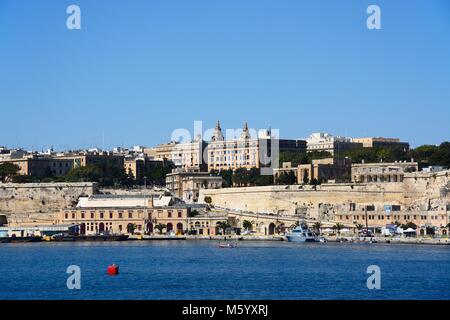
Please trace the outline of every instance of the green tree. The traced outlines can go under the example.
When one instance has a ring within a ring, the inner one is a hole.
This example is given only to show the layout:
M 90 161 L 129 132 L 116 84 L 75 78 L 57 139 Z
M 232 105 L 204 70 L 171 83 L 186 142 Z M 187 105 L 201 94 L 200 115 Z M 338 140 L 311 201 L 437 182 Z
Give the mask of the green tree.
M 253 226 L 251 222 L 247 220 L 244 220 L 243 223 L 243 228 L 247 230 L 250 230 L 251 231 L 253 227 Z
M 217 224 L 217 225 L 220 230 L 222 230 L 222 234 L 224 235 L 226 234 L 226 230 L 231 227 L 230 223 L 227 221 L 222 221 Z
M 15 164 L 9 162 L 5 162 L 5 163 L 0 164 L 0 181 L 5 182 L 6 182 L 10 181 L 12 177 L 17 176 L 20 170 L 20 167 Z
M 204 199 L 204 202 L 208 204 L 211 204 L 212 202 L 212 198 L 210 196 L 206 196 Z
M 245 168 L 237 168 L 233 173 L 232 180 L 234 185 L 241 186 L 247 186 L 249 183 L 249 174 L 247 169 Z
M 417 225 L 412 222 L 407 222 L 409 223 L 403 224 L 402 223 L 401 228 L 405 230 L 410 228 L 415 229 L 417 229 Z
M 321 222 L 317 222 L 313 224 L 313 227 L 314 229 L 317 233 L 318 234 L 322 233 L 321 232 L 322 223 Z
M 134 232 L 136 229 L 137 228 L 136 224 L 129 223 L 127 226 L 127 233 L 132 234 L 134 234 Z
M 69 182 L 100 182 L 100 180 L 103 174 L 101 170 L 96 166 L 92 165 L 85 165 L 87 166 L 82 166 L 71 169 L 66 176 L 66 181 Z
M 341 231 L 344 227 L 341 223 L 337 223 L 333 226 L 333 230 L 335 230 L 336 231 L 339 236 L 340 234 L 340 229 Z
M 159 223 L 159 225 L 158 223 L 155 227 L 155 229 L 157 229 L 161 235 L 163 234 L 163 230 L 166 229 L 167 226 L 164 224 Z

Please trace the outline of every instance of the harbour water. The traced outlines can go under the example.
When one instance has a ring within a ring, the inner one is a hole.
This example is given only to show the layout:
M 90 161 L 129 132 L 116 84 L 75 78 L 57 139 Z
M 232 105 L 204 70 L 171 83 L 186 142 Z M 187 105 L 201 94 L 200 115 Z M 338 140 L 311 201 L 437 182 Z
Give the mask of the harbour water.
M 113 243 L 50 243 L 0 244 L 0 299 L 148 299 L 152 300 L 167 299 L 269 299 L 450 299 L 450 246 L 380 244 L 353 244 L 323 243 L 301 244 L 282 242 L 240 242 L 235 249 L 219 249 L 216 241 L 140 241 Z M 69 290 L 66 285 L 67 277 L 66 270 L 71 264 L 81 267 L 81 290 Z M 381 270 L 381 290 L 368 290 L 366 283 L 369 276 L 366 272 L 369 265 L 378 265 Z M 120 266 L 120 275 L 113 277 L 106 274 L 107 266 L 113 263 Z

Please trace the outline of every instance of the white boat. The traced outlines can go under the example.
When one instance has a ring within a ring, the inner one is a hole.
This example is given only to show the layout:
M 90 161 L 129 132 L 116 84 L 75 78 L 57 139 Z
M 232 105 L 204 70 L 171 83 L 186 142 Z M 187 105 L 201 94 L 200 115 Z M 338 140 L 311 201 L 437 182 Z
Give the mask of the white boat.
M 286 234 L 286 239 L 287 237 L 288 242 L 316 242 L 318 241 L 314 235 L 308 228 L 306 224 L 302 223 L 291 231 L 290 233 Z
M 236 248 L 237 246 L 237 244 L 229 243 L 224 243 L 226 244 L 219 243 L 219 248 Z

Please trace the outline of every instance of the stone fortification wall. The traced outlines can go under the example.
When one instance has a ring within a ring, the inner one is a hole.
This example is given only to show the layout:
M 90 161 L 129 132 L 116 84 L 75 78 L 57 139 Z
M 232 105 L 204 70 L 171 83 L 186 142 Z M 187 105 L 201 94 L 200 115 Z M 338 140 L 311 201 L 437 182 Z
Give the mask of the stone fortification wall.
M 0 183 L 0 214 L 6 215 L 9 223 L 49 221 L 53 219 L 56 213 L 62 208 L 73 205 L 77 201 L 80 196 L 87 196 L 97 193 L 97 184 L 93 183 L 41 183 L 19 184 L 4 184 Z
M 373 205 L 380 209 L 385 205 L 399 205 L 404 209 L 420 207 L 424 209 L 431 204 L 439 205 L 444 201 L 448 201 L 450 193 L 449 170 L 437 173 L 416 173 L 406 174 L 403 182 L 392 183 L 344 184 L 323 184 L 315 189 L 311 186 L 274 186 L 216 189 L 201 190 L 199 198 L 202 202 L 207 196 L 211 197 L 213 204 L 222 207 L 246 211 L 274 213 L 284 212 L 290 214 L 303 210 L 309 217 L 320 218 L 323 213 L 329 214 L 331 219 L 334 212 L 341 210 L 349 210 L 350 202 L 359 206 L 366 205 Z

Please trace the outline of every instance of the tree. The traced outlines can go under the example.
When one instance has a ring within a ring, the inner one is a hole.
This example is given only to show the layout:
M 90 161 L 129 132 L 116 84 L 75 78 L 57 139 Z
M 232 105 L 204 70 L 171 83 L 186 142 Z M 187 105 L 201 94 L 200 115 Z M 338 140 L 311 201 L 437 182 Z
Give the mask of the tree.
M 245 168 L 237 168 L 233 173 L 232 180 L 234 185 L 241 186 L 247 186 L 249 183 L 249 174 L 247 169 Z
M 401 225 L 401 228 L 405 230 L 410 228 L 415 229 L 417 229 L 417 225 L 412 222 L 408 222 L 408 223 Z
M 130 234 L 134 234 L 134 230 L 135 231 L 137 227 L 136 224 L 129 223 L 127 226 L 127 232 Z
M 316 230 L 317 234 L 320 234 L 321 230 L 322 224 L 321 222 L 315 222 L 313 226 L 314 230 Z
M 364 227 L 362 224 L 356 223 L 355 222 L 355 226 L 358 231 L 362 230 Z
M 11 180 L 11 178 L 17 175 L 18 175 L 19 171 L 20 171 L 20 167 L 15 164 L 7 162 L 0 164 L 0 181 L 5 182 L 7 182 Z
M 222 221 L 217 224 L 218 228 L 222 230 L 223 231 L 223 235 L 227 234 L 226 233 L 226 230 L 231 227 L 230 223 L 227 221 Z
M 246 230 L 252 230 L 253 225 L 252 224 L 250 221 L 246 220 L 244 220 L 243 223 L 243 228 Z
M 85 165 L 87 166 L 82 166 L 74 168 L 69 171 L 66 176 L 66 181 L 69 182 L 100 182 L 100 178 L 102 177 L 102 173 L 100 169 L 96 166 L 92 165 Z
M 158 230 L 160 234 L 162 234 L 164 229 L 166 229 L 167 226 L 164 224 L 159 223 L 159 224 L 156 225 L 155 228 L 156 229 Z
M 211 204 L 212 202 L 212 198 L 210 196 L 206 196 L 204 199 L 204 202 L 208 204 Z
M 194 217 L 199 215 L 200 213 L 199 214 L 198 210 L 193 209 L 195 210 L 190 211 L 189 217 Z
M 340 234 L 340 229 L 341 231 L 344 227 L 341 223 L 337 223 L 333 226 L 333 230 L 336 230 L 338 234 L 339 236 Z

